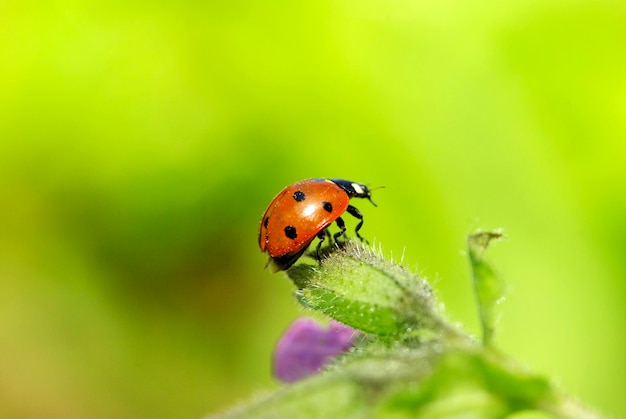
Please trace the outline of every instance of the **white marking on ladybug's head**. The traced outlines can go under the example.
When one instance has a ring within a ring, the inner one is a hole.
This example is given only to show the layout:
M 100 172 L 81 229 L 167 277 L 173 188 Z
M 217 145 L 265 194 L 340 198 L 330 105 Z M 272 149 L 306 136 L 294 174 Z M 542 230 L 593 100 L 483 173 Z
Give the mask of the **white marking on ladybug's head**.
M 357 183 L 352 183 L 351 185 L 352 187 L 358 195 L 360 195 L 364 194 L 364 191 L 361 185 Z

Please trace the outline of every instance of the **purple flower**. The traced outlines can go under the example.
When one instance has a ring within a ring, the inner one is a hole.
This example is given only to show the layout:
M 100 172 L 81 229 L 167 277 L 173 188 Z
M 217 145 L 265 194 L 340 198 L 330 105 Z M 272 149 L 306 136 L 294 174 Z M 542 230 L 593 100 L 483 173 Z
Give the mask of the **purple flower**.
M 353 347 L 353 340 L 359 332 L 339 322 L 331 320 L 327 328 L 311 318 L 304 317 L 294 321 L 280 339 L 274 351 L 273 360 L 274 375 L 283 382 L 293 382 L 314 374 L 330 363 L 336 357 Z

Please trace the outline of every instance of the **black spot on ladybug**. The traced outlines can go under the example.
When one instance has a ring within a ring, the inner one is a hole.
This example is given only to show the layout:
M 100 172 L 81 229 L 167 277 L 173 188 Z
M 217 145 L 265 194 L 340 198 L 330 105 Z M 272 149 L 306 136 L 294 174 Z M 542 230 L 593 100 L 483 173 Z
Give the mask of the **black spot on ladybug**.
M 267 228 L 268 227 L 269 217 L 267 217 L 265 218 L 263 223 L 265 228 Z
M 284 230 L 286 237 L 293 240 L 294 238 L 295 240 L 297 236 L 297 232 L 295 227 L 291 226 L 288 226 L 284 228 Z
M 331 203 L 329 202 L 324 201 L 323 203 L 322 201 L 322 206 L 324 210 L 330 213 L 332 212 L 333 208 Z
M 300 202 L 304 200 L 306 196 L 305 195 L 302 191 L 297 191 L 292 194 L 295 201 Z

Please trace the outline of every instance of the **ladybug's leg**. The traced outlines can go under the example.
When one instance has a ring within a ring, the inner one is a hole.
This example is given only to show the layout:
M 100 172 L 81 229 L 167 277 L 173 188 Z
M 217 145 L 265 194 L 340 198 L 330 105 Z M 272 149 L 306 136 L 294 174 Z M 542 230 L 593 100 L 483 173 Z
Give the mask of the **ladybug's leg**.
M 355 232 L 357 236 L 361 241 L 365 241 L 367 243 L 369 242 L 358 233 L 364 223 L 363 216 L 359 210 L 355 207 L 348 205 L 346 211 L 350 214 L 361 221 L 358 224 L 355 229 Z
M 335 221 L 337 225 L 340 229 L 340 231 L 334 234 L 333 237 L 335 241 L 335 242 L 338 246 L 338 238 L 344 234 L 346 230 L 346 226 L 344 220 L 340 217 L 338 217 Z
M 317 243 L 316 252 L 316 256 L 319 262 L 319 260 L 321 260 L 319 252 L 325 239 L 330 233 L 327 232 L 327 228 L 317 233 L 317 238 L 321 240 Z

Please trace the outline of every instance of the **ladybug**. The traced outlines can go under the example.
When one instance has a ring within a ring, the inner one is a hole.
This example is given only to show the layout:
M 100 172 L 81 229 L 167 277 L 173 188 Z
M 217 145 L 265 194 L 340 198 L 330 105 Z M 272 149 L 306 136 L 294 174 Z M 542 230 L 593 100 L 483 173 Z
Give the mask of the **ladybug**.
M 354 231 L 360 240 L 365 240 L 358 234 L 363 224 L 363 216 L 358 209 L 348 203 L 351 198 L 366 198 L 375 206 L 370 189 L 363 184 L 341 179 L 309 179 L 298 182 L 286 187 L 271 201 L 261 220 L 259 228 L 259 244 L 261 251 L 269 254 L 268 266 L 272 272 L 288 269 L 304 252 L 317 236 L 320 240 L 317 249 L 318 254 L 323 241 L 330 235 L 326 230 L 334 221 L 341 230 L 333 235 L 335 241 L 346 232 L 346 225 L 341 216 L 346 212 L 360 220 Z

